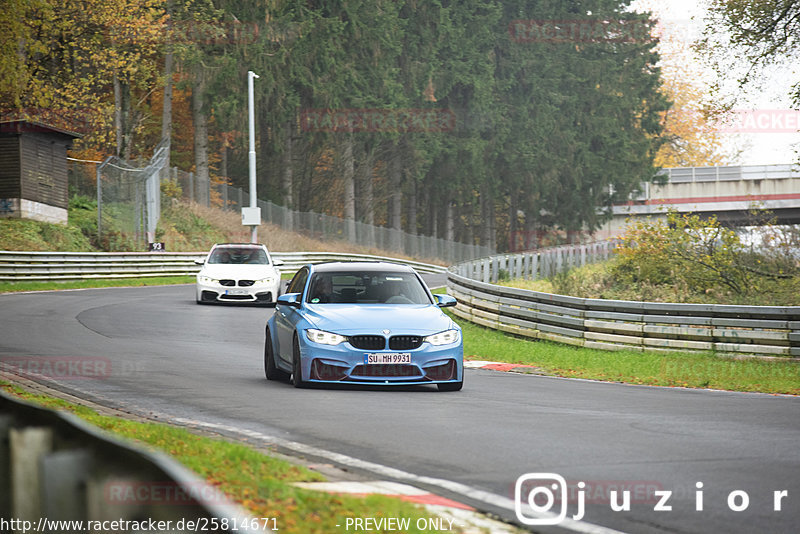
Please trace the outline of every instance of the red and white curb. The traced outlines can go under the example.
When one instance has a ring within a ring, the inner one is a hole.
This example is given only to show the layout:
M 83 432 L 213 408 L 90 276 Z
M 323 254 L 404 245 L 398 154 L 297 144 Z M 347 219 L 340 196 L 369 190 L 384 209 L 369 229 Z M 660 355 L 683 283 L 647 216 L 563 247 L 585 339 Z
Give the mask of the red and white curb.
M 338 482 L 317 482 L 295 483 L 294 486 L 309 490 L 322 491 L 334 494 L 343 494 L 362 497 L 370 495 L 382 495 L 423 506 L 429 513 L 442 520 L 434 530 L 455 532 L 459 531 L 465 534 L 483 534 L 487 532 L 505 534 L 513 534 L 521 531 L 513 526 L 487 517 L 477 512 L 474 508 L 456 501 L 430 493 L 426 491 L 410 485 L 388 481 L 342 481 Z

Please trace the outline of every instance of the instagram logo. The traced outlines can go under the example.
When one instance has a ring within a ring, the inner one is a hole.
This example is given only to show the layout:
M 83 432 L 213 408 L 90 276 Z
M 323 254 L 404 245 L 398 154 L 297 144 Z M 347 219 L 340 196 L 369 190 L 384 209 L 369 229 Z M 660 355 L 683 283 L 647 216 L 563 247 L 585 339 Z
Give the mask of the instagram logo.
M 555 525 L 561 522 L 566 518 L 567 504 L 567 483 L 563 477 L 554 473 L 527 473 L 518 478 L 515 485 L 515 512 L 519 521 L 527 525 Z M 560 504 L 559 514 L 554 514 L 552 510 L 557 500 Z

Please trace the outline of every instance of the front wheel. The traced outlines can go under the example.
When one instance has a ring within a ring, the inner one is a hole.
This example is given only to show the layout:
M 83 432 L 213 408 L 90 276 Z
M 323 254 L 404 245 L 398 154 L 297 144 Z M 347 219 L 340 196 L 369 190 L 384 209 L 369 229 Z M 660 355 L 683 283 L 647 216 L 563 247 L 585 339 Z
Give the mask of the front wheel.
M 264 353 L 264 357 L 265 375 L 268 380 L 288 381 L 290 377 L 289 373 L 279 369 L 275 363 L 274 356 L 274 350 L 269 329 L 266 329 L 266 335 Z
M 460 391 L 463 386 L 463 380 L 458 382 L 453 382 L 443 383 L 437 384 L 439 391 L 450 392 Z
M 293 365 L 291 379 L 293 385 L 297 388 L 303 388 L 307 387 L 307 382 L 302 379 L 301 359 L 299 343 L 296 337 L 295 337 L 293 345 Z

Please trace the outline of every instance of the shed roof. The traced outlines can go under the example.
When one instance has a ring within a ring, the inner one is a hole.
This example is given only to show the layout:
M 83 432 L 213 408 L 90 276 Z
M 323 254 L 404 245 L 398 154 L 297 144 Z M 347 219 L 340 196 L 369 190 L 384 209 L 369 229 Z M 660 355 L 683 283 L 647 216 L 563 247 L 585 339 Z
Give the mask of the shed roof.
M 63 128 L 37 121 L 25 120 L 0 120 L 0 133 L 11 133 L 15 134 L 30 133 L 46 133 L 65 136 L 71 139 L 84 137 L 82 134 Z

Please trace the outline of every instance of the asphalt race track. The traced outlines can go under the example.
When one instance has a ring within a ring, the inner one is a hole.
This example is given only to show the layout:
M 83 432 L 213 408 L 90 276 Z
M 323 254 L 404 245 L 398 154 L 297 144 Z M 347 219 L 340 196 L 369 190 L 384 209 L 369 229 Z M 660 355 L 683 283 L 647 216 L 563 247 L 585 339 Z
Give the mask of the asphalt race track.
M 800 400 L 796 397 L 660 388 L 561 379 L 481 370 L 467 370 L 463 392 L 442 394 L 433 385 L 402 389 L 336 388 L 297 390 L 287 384 L 265 381 L 263 369 L 264 326 L 272 308 L 196 305 L 193 285 L 0 295 L 0 358 L 5 362 L 72 362 L 75 372 L 55 379 L 58 388 L 134 411 L 246 431 L 289 450 L 299 444 L 355 458 L 354 469 L 374 469 L 373 478 L 384 479 L 404 473 L 429 490 L 514 520 L 515 480 L 526 473 L 558 473 L 572 486 L 585 481 L 585 522 L 565 525 L 586 532 L 596 525 L 626 532 L 704 533 L 709 532 L 798 532 L 800 523 Z M 631 491 L 630 511 L 611 511 L 607 492 L 614 488 Z M 654 489 L 673 492 L 666 503 L 672 510 L 655 511 Z M 775 492 L 787 491 L 779 511 L 774 511 Z M 697 482 L 702 482 L 702 510 L 696 510 Z M 566 513 L 577 514 L 577 504 L 570 500 Z M 537 484 L 529 480 L 526 492 Z

